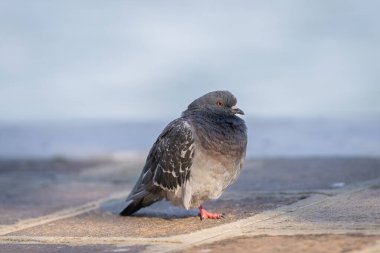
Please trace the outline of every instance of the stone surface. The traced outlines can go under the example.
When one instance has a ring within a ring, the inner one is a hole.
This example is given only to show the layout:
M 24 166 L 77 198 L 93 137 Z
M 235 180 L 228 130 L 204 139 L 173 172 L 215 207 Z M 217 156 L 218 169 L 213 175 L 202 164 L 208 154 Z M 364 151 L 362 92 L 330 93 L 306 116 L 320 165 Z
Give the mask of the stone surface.
M 264 223 L 256 228 L 267 231 L 274 230 L 301 231 L 306 231 L 310 232 L 322 230 L 328 230 L 332 232 L 342 230 L 349 230 L 357 232 L 373 232 L 380 231 L 380 189 L 368 189 L 364 188 L 342 193 L 338 195 L 329 197 L 317 204 L 305 207 L 300 211 L 290 212 L 282 216 L 277 218 L 274 224 Z
M 323 158 L 257 159 L 248 161 L 238 181 L 224 193 L 219 200 L 206 202 L 205 206 L 209 211 L 226 213 L 225 219 L 200 221 L 195 210 L 184 210 L 163 201 L 141 210 L 132 217 L 121 217 L 116 214 L 124 207 L 124 199 L 138 176 L 144 161 L 144 157 L 130 160 L 68 161 L 63 160 L 47 161 L 0 161 L 0 197 L 0 252 L 124 252 L 150 252 L 189 251 L 218 252 L 222 248 L 245 253 L 254 244 L 260 252 L 287 251 L 294 244 L 294 252 L 300 252 L 307 246 L 315 250 L 309 252 L 341 252 L 347 250 L 359 250 L 372 246 L 372 252 L 377 252 L 380 233 L 380 158 Z

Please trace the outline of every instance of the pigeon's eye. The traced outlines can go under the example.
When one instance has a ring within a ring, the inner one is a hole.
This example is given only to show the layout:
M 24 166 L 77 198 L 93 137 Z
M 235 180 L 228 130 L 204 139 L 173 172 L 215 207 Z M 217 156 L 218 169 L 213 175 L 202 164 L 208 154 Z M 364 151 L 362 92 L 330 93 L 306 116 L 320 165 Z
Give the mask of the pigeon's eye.
M 220 107 L 224 105 L 223 104 L 221 101 L 217 101 L 216 105 Z

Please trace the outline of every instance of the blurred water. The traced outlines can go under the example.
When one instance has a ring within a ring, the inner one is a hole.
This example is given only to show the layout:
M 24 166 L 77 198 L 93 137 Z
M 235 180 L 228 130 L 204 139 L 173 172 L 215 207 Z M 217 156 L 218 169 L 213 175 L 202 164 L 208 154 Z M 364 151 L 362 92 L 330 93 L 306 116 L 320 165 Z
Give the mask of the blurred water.
M 147 152 L 161 131 L 168 122 L 159 121 L 149 122 L 126 122 L 104 121 L 105 122 L 62 123 L 4 124 L 0 124 L 0 158 L 45 158 L 57 156 L 70 157 L 81 157 L 133 152 Z M 337 119 L 331 120 L 321 119 L 247 119 L 249 141 L 247 157 L 301 156 L 380 156 L 380 120 L 376 119 L 347 120 Z

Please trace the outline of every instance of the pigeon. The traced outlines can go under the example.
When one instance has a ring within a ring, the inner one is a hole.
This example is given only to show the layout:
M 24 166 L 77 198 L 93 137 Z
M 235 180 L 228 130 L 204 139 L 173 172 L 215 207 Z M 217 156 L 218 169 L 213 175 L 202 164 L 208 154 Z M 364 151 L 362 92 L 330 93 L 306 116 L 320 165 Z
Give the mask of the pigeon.
M 192 208 L 199 208 L 199 215 L 201 219 L 220 219 L 224 215 L 217 213 L 212 213 L 205 210 L 202 205 L 204 201 L 219 198 L 226 188 L 236 180 L 242 168 L 245 158 L 247 142 L 247 128 L 243 119 L 235 114 L 245 115 L 243 111 L 236 106 L 237 100 L 233 94 L 228 91 L 214 91 L 206 94 L 193 101 L 187 108 L 180 117 L 169 123 L 159 136 L 148 154 L 145 165 L 137 182 L 127 198 L 125 207 L 119 215 L 126 216 L 131 215 L 140 209 L 161 200 L 166 199 L 174 205 L 183 207 L 188 210 Z

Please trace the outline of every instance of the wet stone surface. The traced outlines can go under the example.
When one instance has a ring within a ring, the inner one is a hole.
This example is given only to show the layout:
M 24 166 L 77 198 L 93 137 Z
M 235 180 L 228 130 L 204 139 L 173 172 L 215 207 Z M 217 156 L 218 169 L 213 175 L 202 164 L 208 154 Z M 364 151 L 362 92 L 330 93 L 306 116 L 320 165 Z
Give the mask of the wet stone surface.
M 90 201 L 93 201 L 106 196 L 114 192 L 126 190 L 129 181 L 134 180 L 135 176 L 135 170 L 128 170 L 128 167 L 135 167 L 134 163 L 117 163 L 106 160 L 95 160 L 69 161 L 57 159 L 55 160 L 12 160 L 0 161 L 0 214 L 0 225 L 8 225 L 16 223 L 19 219 L 33 218 L 59 211 L 63 209 L 85 204 Z
M 56 244 L 51 245 L 41 244 L 2 244 L 0 247 L 0 253 L 13 252 L 44 253 L 90 253 L 88 252 L 95 253 L 117 253 L 115 252 L 124 253 L 122 252 L 134 253 L 143 251 L 146 246 L 142 245 L 134 246 L 126 246 L 118 247 L 110 245 L 100 245 L 80 246 L 76 246 Z
M 334 157 L 324 158 L 320 158 L 284 158 L 262 159 L 253 159 L 246 161 L 244 168 L 237 182 L 230 187 L 231 190 L 242 191 L 310 191 L 325 189 L 333 189 L 337 187 L 342 187 L 357 182 L 369 180 L 380 177 L 380 158 L 359 158 L 355 157 L 339 158 Z

